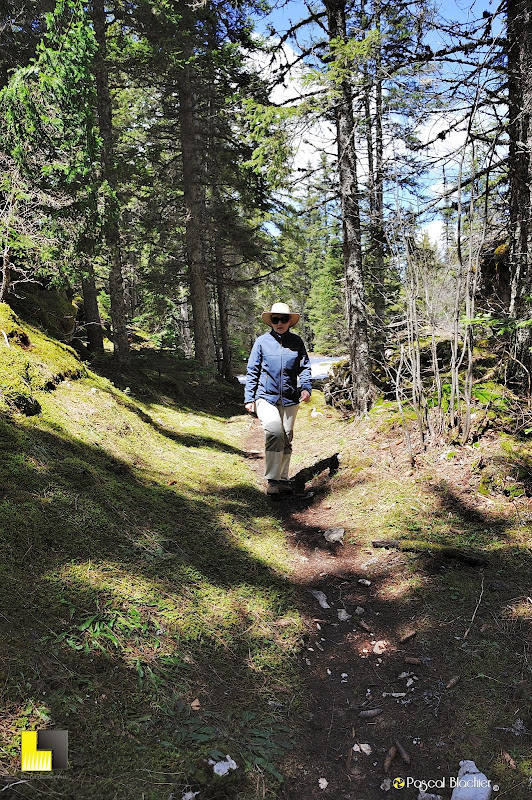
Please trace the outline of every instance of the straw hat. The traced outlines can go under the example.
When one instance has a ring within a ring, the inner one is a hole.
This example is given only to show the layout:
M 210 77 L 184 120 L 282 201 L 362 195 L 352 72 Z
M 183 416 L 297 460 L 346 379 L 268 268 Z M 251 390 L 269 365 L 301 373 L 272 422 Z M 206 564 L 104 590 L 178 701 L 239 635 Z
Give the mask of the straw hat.
M 289 306 L 284 303 L 274 303 L 272 306 L 271 311 L 266 311 L 262 313 L 262 320 L 268 325 L 272 326 L 271 319 L 271 315 L 279 315 L 277 316 L 289 315 L 290 317 L 289 323 L 290 327 L 296 325 L 300 318 L 300 314 L 298 313 L 291 312 Z

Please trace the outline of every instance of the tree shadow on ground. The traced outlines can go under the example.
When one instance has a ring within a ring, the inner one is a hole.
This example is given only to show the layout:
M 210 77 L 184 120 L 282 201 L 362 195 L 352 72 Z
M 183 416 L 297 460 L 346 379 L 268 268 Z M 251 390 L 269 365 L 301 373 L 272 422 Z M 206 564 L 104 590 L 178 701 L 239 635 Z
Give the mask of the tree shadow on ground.
M 160 422 L 142 408 L 135 402 L 127 400 L 122 396 L 109 392 L 115 402 L 137 416 L 144 423 L 150 426 L 153 430 L 172 441 L 183 446 L 195 448 L 202 447 L 206 447 L 224 452 L 233 453 L 240 455 L 243 452 L 238 448 L 212 437 L 200 434 L 180 433 L 166 427 Z M 180 410 L 184 412 L 188 410 L 193 411 L 197 415 L 202 413 L 209 417 L 213 416 L 201 409 L 199 411 L 191 405 L 189 408 L 180 406 Z M 137 402 L 145 405 L 147 401 L 139 396 Z M 215 416 L 220 416 L 217 411 Z
M 193 359 L 183 359 L 166 352 L 160 359 L 158 366 L 154 364 L 153 353 L 145 354 L 133 351 L 131 355 L 131 365 L 126 369 L 118 370 L 115 363 L 108 358 L 98 365 L 98 373 L 112 380 L 113 384 L 142 403 L 148 403 L 153 399 L 160 399 L 162 395 L 171 403 L 176 403 L 182 411 L 213 414 L 221 418 L 229 418 L 243 411 L 244 388 L 239 383 L 224 381 L 214 377 L 211 372 L 202 370 Z
M 274 726 L 265 698 L 288 692 L 286 669 L 278 682 L 274 672 L 294 648 L 274 627 L 279 615 L 295 613 L 285 577 L 271 564 L 253 557 L 227 524 L 227 505 L 238 514 L 239 526 L 256 525 L 257 514 L 268 513 L 266 500 L 255 489 L 234 487 L 227 503 L 214 503 L 218 487 L 205 484 L 202 496 L 186 496 L 176 488 L 157 486 L 102 449 L 38 430 L 2 424 L 2 465 L 0 469 L 2 608 L 0 630 L 3 696 L 16 728 L 48 726 L 69 729 L 73 764 L 62 783 L 40 776 L 10 789 L 6 796 L 29 797 L 36 791 L 84 800 L 97 796 L 129 799 L 143 791 L 146 798 L 167 798 L 172 790 L 179 792 L 191 780 L 202 786 L 202 798 L 231 797 L 238 789 L 212 789 L 212 769 L 207 776 L 204 757 L 209 748 L 224 749 L 242 763 L 260 754 L 269 764 L 277 751 L 266 735 Z M 11 729 L 2 736 L 4 775 L 10 774 L 20 755 Z M 253 744 L 252 726 L 264 727 L 263 751 Z M 202 710 L 191 713 L 190 702 L 199 696 Z

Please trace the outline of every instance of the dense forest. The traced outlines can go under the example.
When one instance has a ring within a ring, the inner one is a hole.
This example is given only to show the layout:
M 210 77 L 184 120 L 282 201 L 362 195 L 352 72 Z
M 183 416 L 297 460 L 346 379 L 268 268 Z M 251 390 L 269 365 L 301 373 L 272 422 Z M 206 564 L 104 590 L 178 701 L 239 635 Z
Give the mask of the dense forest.
M 423 436 L 450 432 L 468 440 L 477 341 L 490 342 L 492 372 L 523 392 L 530 392 L 531 173 L 529 121 L 531 17 L 525 0 L 510 0 L 494 8 L 476 2 L 467 13 L 421 0 L 405 2 L 326 0 L 312 4 L 190 3 L 17 0 L 2 7 L 0 19 L 2 163 L 0 236 L 2 248 L 0 302 L 23 303 L 37 287 L 59 291 L 75 308 L 63 337 L 94 359 L 111 340 L 118 367 L 127 366 L 132 336 L 196 359 L 200 366 L 229 380 L 247 356 L 262 310 L 281 298 L 302 313 L 302 335 L 315 353 L 349 356 L 349 371 L 338 400 L 347 408 L 364 413 L 378 390 L 414 404 Z M 448 378 L 442 381 L 442 352 L 448 353 Z

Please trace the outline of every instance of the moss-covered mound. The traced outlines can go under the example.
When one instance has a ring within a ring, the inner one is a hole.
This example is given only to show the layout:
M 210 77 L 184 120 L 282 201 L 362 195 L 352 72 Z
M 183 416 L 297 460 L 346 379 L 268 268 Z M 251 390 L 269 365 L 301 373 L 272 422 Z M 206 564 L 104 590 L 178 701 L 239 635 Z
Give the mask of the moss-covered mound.
M 87 372 L 71 348 L 51 338 L 38 328 L 22 323 L 7 304 L 0 303 L 0 411 L 16 409 L 30 415 L 40 412 L 40 404 L 37 396 L 38 392 L 52 390 L 59 382 L 67 377 L 76 378 Z
M 133 351 L 131 367 L 115 378 L 123 388 L 90 370 L 79 380 L 60 381 L 54 392 L 40 391 L 50 376 L 81 368 L 71 351 L 18 320 L 7 306 L 1 307 L 0 380 L 14 383 L 19 365 L 17 390 L 39 400 L 39 414 L 0 413 L 0 581 L 3 602 L 0 617 L 0 680 L 3 702 L 0 714 L 0 786 L 14 782 L 19 799 L 57 792 L 65 799 L 167 800 L 197 793 L 201 800 L 250 799 L 275 796 L 281 778 L 278 770 L 290 743 L 289 720 L 297 705 L 299 643 L 302 631 L 289 574 L 291 561 L 276 511 L 258 488 L 243 453 L 250 420 L 242 414 L 242 387 L 228 386 L 166 354 Z M 34 774 L 21 779 L 20 731 L 45 728 L 69 731 L 69 767 L 56 779 Z M 229 756 L 236 767 L 222 777 L 212 768 Z M 112 372 L 112 358 L 99 364 Z
M 16 313 L 30 324 L 39 326 L 49 335 L 63 342 L 70 343 L 73 337 L 78 309 L 74 303 L 62 294 L 53 290 L 47 290 L 35 283 L 27 283 L 17 288 L 17 296 L 10 297 L 10 306 Z

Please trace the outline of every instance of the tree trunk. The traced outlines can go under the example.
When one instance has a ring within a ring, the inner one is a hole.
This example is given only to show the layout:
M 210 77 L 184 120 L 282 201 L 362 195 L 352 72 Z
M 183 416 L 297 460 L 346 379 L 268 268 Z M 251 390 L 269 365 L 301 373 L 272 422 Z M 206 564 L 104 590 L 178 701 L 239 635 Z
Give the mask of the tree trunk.
M 11 278 L 11 248 L 9 242 L 13 217 L 15 212 L 16 202 L 14 191 L 10 196 L 7 213 L 7 218 L 5 226 L 5 241 L 2 254 L 2 281 L 0 285 L 0 302 L 6 302 Z
M 217 297 L 219 316 L 220 335 L 222 351 L 222 358 L 219 367 L 219 373 L 222 378 L 226 380 L 232 380 L 233 376 L 232 365 L 232 354 L 229 335 L 229 321 L 227 298 L 227 290 L 224 281 L 222 257 L 219 251 L 219 246 L 215 244 L 216 250 L 216 266 L 217 288 Z
M 530 296 L 532 291 L 532 131 L 531 121 L 532 103 L 532 9 L 528 0 L 507 0 L 509 124 L 510 150 L 509 155 L 510 199 L 510 264 L 512 276 L 510 313 L 518 319 L 529 319 L 532 315 Z M 532 364 L 530 349 L 532 342 L 532 326 L 517 328 L 515 339 L 516 374 L 523 389 L 530 394 L 530 375 Z
M 107 62 L 106 23 L 104 0 L 93 0 L 93 19 L 95 36 L 98 44 L 98 50 L 95 66 L 98 102 L 99 129 L 102 141 L 102 180 L 104 191 L 104 212 L 103 229 L 111 260 L 109 283 L 114 350 L 115 358 L 120 366 L 125 366 L 129 360 L 129 344 L 126 325 L 126 308 L 120 242 L 119 215 L 120 210 L 115 190 L 116 186 L 114 159 L 114 149 L 112 125 L 112 110 Z
M 363 272 L 359 199 L 356 157 L 354 145 L 354 126 L 352 88 L 346 73 L 340 86 L 340 95 L 335 109 L 336 118 L 339 179 L 341 199 L 343 231 L 344 265 L 346 289 L 346 302 L 350 355 L 350 361 L 353 383 L 353 406 L 358 414 L 363 414 L 369 409 L 371 397 L 371 375 Z M 346 41 L 345 0 L 325 0 L 325 7 L 327 11 L 330 39 Z
M 370 237 L 371 261 L 373 276 L 373 300 L 377 327 L 376 337 L 379 349 L 384 349 L 385 301 L 385 249 L 384 214 L 384 164 L 383 119 L 382 58 L 380 42 L 375 54 L 373 74 L 369 68 L 365 69 L 364 103 L 366 120 L 366 133 L 368 157 L 368 194 L 370 217 L 369 233 Z M 372 19 L 372 23 L 379 32 L 381 27 L 381 0 L 374 0 L 372 11 L 364 12 Z M 374 112 L 371 104 L 374 97 Z
M 193 328 L 196 360 L 203 366 L 213 370 L 215 363 L 215 350 L 209 314 L 209 302 L 206 281 L 206 257 L 204 244 L 205 196 L 201 178 L 202 173 L 200 153 L 199 124 L 197 102 L 194 90 L 194 80 L 193 67 L 188 62 L 191 52 L 189 41 L 190 37 L 184 33 L 183 40 L 187 42 L 184 54 L 185 65 L 178 69 L 177 78 L 179 93 L 179 112 L 183 173 L 183 189 L 185 208 L 185 232 L 191 305 L 193 316 Z
M 104 349 L 103 344 L 103 332 L 97 298 L 97 292 L 93 264 L 89 258 L 86 263 L 87 272 L 82 281 L 82 287 L 88 348 L 91 352 L 98 353 L 103 353 Z
M 376 159 L 375 190 L 375 211 L 373 225 L 373 240 L 372 244 L 375 250 L 375 274 L 376 278 L 375 311 L 377 319 L 379 344 L 382 351 L 381 358 L 384 354 L 385 299 L 386 269 L 385 259 L 386 243 L 384 220 L 384 159 L 382 65 L 380 45 L 376 57 L 375 96 L 376 109 L 375 118 L 375 141 Z M 380 30 L 381 20 L 380 2 L 376 2 L 375 7 L 376 24 Z
M 10 247 L 7 242 L 3 250 L 2 259 L 2 281 L 0 287 L 0 302 L 6 302 L 10 283 Z
M 180 328 L 183 344 L 183 349 L 187 357 L 192 357 L 194 352 L 193 343 L 190 330 L 190 323 L 188 309 L 188 301 L 183 291 L 183 296 L 179 301 Z

